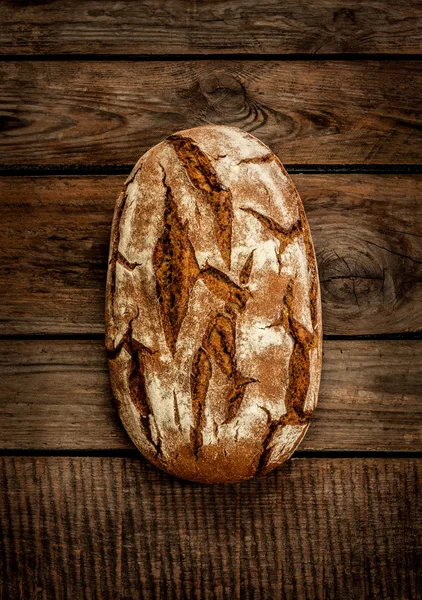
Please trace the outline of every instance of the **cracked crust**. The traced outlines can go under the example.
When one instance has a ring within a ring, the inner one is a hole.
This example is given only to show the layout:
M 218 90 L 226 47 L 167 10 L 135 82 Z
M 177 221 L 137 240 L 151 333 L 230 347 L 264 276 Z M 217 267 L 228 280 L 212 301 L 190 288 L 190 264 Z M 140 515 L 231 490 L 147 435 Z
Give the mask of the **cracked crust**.
M 262 142 L 235 127 L 204 126 L 176 133 L 147 152 L 136 164 L 118 199 L 113 219 L 106 296 L 106 342 L 112 387 L 122 422 L 136 445 L 148 459 L 163 470 L 186 479 L 206 483 L 235 482 L 268 473 L 291 455 L 307 430 L 316 405 L 321 369 L 322 338 L 320 293 L 314 250 L 304 210 L 295 188 L 277 157 Z

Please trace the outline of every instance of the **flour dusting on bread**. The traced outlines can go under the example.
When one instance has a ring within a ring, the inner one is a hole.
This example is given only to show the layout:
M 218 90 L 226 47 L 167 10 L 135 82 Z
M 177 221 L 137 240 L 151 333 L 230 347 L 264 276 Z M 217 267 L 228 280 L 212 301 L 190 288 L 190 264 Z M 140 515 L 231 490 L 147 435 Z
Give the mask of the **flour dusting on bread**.
M 106 306 L 106 338 L 112 386 L 122 422 L 137 447 L 152 462 L 165 471 L 186 479 L 207 483 L 239 481 L 269 472 L 290 456 L 306 432 L 317 401 L 321 367 L 322 344 L 321 303 L 314 250 L 303 207 L 294 186 L 278 159 L 266 145 L 251 135 L 233 127 L 212 125 L 176 132 L 143 155 L 128 178 L 116 206 L 111 235 Z

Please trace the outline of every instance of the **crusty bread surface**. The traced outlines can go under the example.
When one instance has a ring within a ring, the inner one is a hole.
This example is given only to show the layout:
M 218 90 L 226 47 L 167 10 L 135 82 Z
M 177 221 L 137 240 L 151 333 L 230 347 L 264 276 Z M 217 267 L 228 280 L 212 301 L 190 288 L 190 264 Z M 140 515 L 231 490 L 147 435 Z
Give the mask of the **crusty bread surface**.
M 121 420 L 136 446 L 149 461 L 172 475 L 203 483 L 231 483 L 268 473 L 291 455 L 307 430 L 316 405 L 321 372 L 322 338 L 320 290 L 313 244 L 301 200 L 282 164 L 266 145 L 252 135 L 234 127 L 210 125 L 177 132 L 149 150 L 138 161 L 127 180 L 117 202 L 112 225 L 106 299 L 106 343 L 112 388 Z

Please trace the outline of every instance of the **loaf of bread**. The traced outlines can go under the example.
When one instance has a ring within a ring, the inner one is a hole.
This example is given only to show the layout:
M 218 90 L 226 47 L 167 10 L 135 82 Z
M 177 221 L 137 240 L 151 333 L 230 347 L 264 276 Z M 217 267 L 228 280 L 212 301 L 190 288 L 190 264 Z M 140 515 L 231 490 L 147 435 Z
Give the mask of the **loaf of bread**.
M 306 432 L 317 401 L 321 369 L 322 335 L 320 293 L 314 250 L 302 203 L 292 182 L 277 157 L 259 139 L 234 127 L 208 125 L 177 132 L 146 152 L 132 170 L 117 201 L 112 227 L 106 297 L 106 343 L 112 387 L 121 420 L 132 440 L 146 458 L 162 470 L 185 479 L 205 483 L 229 483 L 268 473 L 290 456 Z

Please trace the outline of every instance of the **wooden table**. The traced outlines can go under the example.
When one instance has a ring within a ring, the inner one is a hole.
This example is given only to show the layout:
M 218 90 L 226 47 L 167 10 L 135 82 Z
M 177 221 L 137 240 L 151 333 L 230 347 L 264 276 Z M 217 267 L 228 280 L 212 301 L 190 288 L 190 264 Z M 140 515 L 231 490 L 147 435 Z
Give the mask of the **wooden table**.
M 241 0 L 48 1 L 28 3 L 0 1 L 1 202 L 0 259 L 1 384 L 0 456 L 0 596 L 4 599 L 203 599 L 413 600 L 421 597 L 421 513 L 419 508 L 421 463 L 422 337 L 421 68 L 421 7 L 416 1 L 356 0 L 346 5 L 336 0 L 315 3 Z M 174 131 L 210 122 L 240 126 L 266 142 L 287 166 L 304 201 L 316 246 L 323 298 L 324 362 L 319 406 L 309 432 L 293 459 L 266 477 L 232 486 L 203 486 L 177 480 L 150 466 L 135 450 L 117 418 L 110 391 L 103 345 L 103 308 L 108 245 L 113 205 L 127 174 L 140 155 Z

